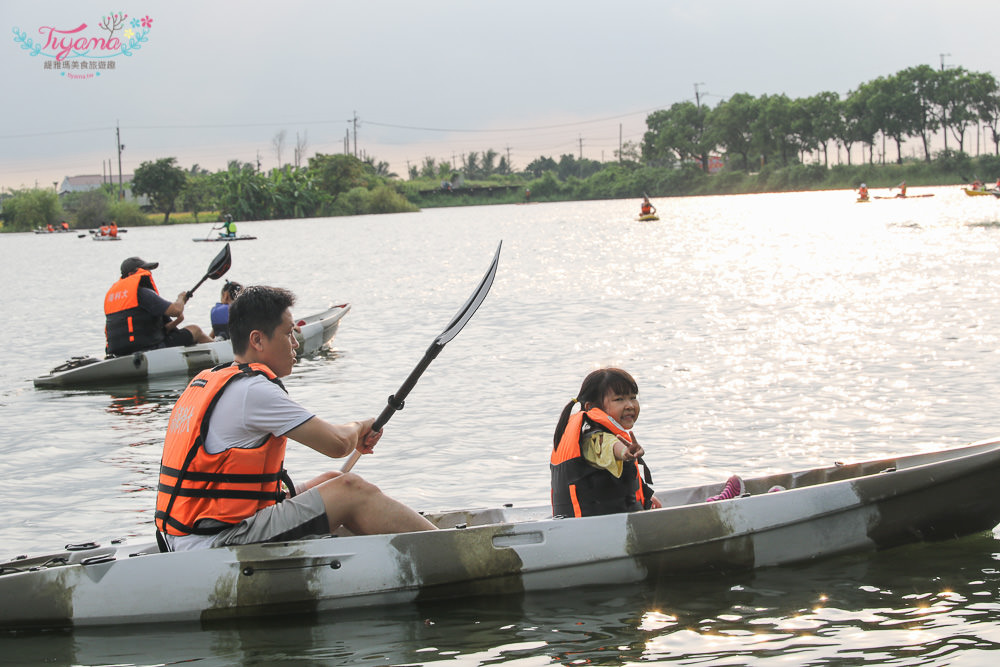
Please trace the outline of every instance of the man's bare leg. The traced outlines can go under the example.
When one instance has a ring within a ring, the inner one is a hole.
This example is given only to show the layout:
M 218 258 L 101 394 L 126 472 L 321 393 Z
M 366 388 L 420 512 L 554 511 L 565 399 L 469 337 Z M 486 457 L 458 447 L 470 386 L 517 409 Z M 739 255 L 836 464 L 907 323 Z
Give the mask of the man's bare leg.
M 331 532 L 342 524 L 355 534 L 385 534 L 431 530 L 436 528 L 432 523 L 409 507 L 383 494 L 378 487 L 351 473 L 346 473 L 320 483 L 317 487 L 325 505 Z

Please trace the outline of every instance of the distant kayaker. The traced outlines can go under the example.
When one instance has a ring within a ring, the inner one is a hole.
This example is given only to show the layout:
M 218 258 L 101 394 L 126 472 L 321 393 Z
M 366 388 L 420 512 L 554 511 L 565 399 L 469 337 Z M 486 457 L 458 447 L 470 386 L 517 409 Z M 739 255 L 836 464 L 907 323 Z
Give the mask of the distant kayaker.
M 107 355 L 119 356 L 141 351 L 166 347 L 186 346 L 212 341 L 196 324 L 179 329 L 188 292 L 181 292 L 173 303 L 160 296 L 152 277 L 151 270 L 158 267 L 158 262 L 147 262 L 138 257 L 130 257 L 123 261 L 120 267 L 121 277 L 107 292 L 104 303 L 106 321 Z
M 859 188 L 858 193 L 858 199 L 869 199 L 869 192 L 866 184 L 862 183 Z
M 906 197 L 907 187 L 905 180 L 904 180 L 897 186 L 900 190 L 900 193 L 897 194 L 896 197 Z
M 236 231 L 237 227 L 231 215 L 227 215 L 222 228 L 224 230 L 220 233 L 220 237 L 229 238 L 236 238 Z
M 187 387 L 173 408 L 166 435 L 160 470 L 155 519 L 156 528 L 166 547 L 176 551 L 241 544 L 294 540 L 305 536 L 326 535 L 343 525 L 355 534 L 380 534 L 432 530 L 435 526 L 412 509 L 391 498 L 356 474 L 331 471 L 295 486 L 282 468 L 289 438 L 334 459 L 354 453 L 370 454 L 382 433 L 372 431 L 373 419 L 331 425 L 291 399 L 279 379 L 291 373 L 298 345 L 291 309 L 296 297 L 289 291 L 275 287 L 253 286 L 243 288 L 230 307 L 229 328 L 236 362 L 201 372 Z
M 550 459 L 552 510 L 554 516 L 574 517 L 591 516 L 660 508 L 660 501 L 653 495 L 651 475 L 642 458 L 644 451 L 630 430 L 639 416 L 638 389 L 634 378 L 624 370 L 616 368 L 603 368 L 592 372 L 585 378 L 577 396 L 564 407 L 554 433 L 552 453 Z M 640 474 L 639 463 L 645 472 Z M 573 412 L 578 404 L 581 410 Z
M 648 196 L 644 196 L 643 201 L 641 204 L 641 216 L 653 215 L 656 213 L 656 209 L 651 203 Z
M 210 315 L 212 330 L 210 334 L 211 338 L 219 340 L 228 340 L 230 336 L 228 324 L 229 320 L 229 309 L 231 304 L 242 288 L 242 284 L 227 280 L 221 289 L 220 300 L 211 310 Z
M 63 220 L 60 224 L 62 230 L 65 231 L 69 231 L 69 226 L 67 222 Z
M 111 221 L 108 227 L 108 235 L 112 237 L 118 237 L 118 227 L 115 221 Z

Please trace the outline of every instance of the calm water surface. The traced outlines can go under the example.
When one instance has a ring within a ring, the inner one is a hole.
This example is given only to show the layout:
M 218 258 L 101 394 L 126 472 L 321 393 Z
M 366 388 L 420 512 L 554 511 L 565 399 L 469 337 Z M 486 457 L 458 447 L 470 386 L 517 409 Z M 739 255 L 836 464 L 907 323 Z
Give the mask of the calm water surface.
M 288 286 L 298 294 L 300 316 L 343 301 L 353 304 L 331 349 L 299 365 L 286 383 L 294 398 L 334 422 L 375 415 L 472 291 L 502 238 L 503 250 L 495 287 L 470 324 L 439 356 L 388 426 L 377 452 L 354 469 L 417 509 L 547 503 L 550 436 L 559 412 L 591 369 L 612 363 L 630 370 L 639 381 L 642 414 L 636 428 L 659 487 L 716 481 L 735 472 L 748 475 L 948 447 L 1000 435 L 995 419 L 1000 409 L 1000 202 L 950 189 L 915 190 L 936 197 L 858 205 L 850 191 L 657 200 L 660 222 L 636 223 L 637 200 L 427 210 L 417 214 L 240 224 L 260 240 L 233 244 L 232 280 Z M 742 575 L 679 581 L 656 590 L 635 586 L 252 622 L 236 626 L 128 628 L 0 636 L 0 662 L 12 664 L 263 664 L 310 661 L 321 664 L 611 664 L 657 662 L 688 664 L 994 664 L 1000 655 L 1000 544 L 992 533 L 961 540 Z M 119 243 L 97 243 L 71 235 L 0 235 L 3 326 L 0 334 L 0 559 L 118 535 L 148 539 L 163 431 L 183 381 L 171 380 L 82 391 L 36 390 L 30 380 L 75 354 L 99 354 L 103 347 L 102 298 L 125 256 L 161 262 L 154 279 L 168 297 L 194 286 L 220 248 L 190 241 L 208 234 L 207 225 L 130 230 Z M 310 450 L 293 445 L 286 462 L 294 478 L 338 466 Z M 188 321 L 205 325 L 220 284 L 207 281 L 186 308 Z

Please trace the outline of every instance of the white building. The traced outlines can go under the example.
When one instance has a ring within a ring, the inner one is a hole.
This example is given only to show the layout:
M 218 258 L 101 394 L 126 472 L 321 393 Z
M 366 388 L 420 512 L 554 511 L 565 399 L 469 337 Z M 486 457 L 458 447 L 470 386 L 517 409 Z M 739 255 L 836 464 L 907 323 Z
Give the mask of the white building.
M 58 195 L 79 192 L 85 192 L 100 189 L 105 182 L 109 183 L 113 188 L 114 193 L 118 191 L 119 181 L 116 175 L 110 177 L 99 175 L 79 175 L 75 176 L 65 176 L 58 189 Z M 133 201 L 142 206 L 150 205 L 147 196 L 136 197 L 132 194 L 130 186 L 133 176 L 132 174 L 122 174 L 122 186 L 124 190 L 124 197 L 126 201 Z

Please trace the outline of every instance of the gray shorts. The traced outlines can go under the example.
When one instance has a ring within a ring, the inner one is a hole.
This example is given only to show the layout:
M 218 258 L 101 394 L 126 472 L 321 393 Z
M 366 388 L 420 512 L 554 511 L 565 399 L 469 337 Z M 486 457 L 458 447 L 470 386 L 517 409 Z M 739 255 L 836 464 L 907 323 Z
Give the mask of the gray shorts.
M 284 541 L 298 539 L 306 536 L 329 535 L 330 529 L 323 501 L 316 487 L 305 492 L 263 509 L 234 526 L 223 531 L 215 536 L 212 542 L 213 547 L 243 544 Z

